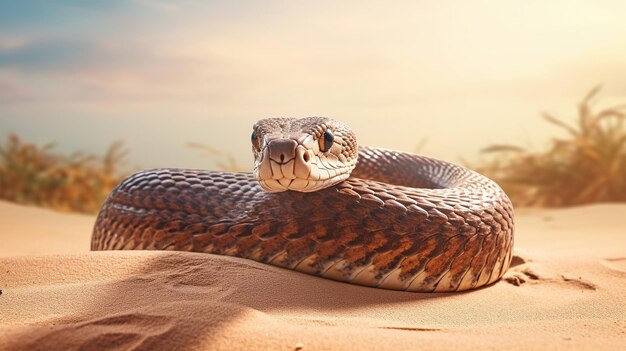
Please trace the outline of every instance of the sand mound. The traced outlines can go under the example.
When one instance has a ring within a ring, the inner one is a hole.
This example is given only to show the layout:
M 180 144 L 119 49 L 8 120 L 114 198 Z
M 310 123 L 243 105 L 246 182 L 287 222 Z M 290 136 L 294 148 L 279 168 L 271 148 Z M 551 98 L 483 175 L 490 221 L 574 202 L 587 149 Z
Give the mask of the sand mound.
M 626 342 L 626 292 L 623 266 L 626 255 L 622 230 L 626 227 L 626 216 L 605 216 L 607 211 L 626 214 L 626 206 L 595 206 L 563 211 L 521 211 L 518 216 L 517 249 L 513 266 L 502 281 L 483 289 L 457 294 L 421 294 L 382 290 L 339 283 L 242 259 L 212 255 L 177 252 L 88 252 L 82 245 L 70 254 L 0 258 L 0 350 L 95 349 L 182 349 L 189 350 L 276 349 L 280 350 L 437 348 L 442 349 L 620 349 Z M 13 232 L 0 231 L 0 241 L 10 236 L 34 241 L 39 234 L 31 231 L 32 219 L 21 228 L 18 223 L 12 225 Z M 41 210 L 1 204 L 2 209 L 21 213 L 25 219 Z M 66 223 L 64 216 L 44 210 L 60 231 Z M 46 227 L 39 216 L 38 225 Z M 89 236 L 88 232 L 71 234 Z M 3 224 L 6 211 L 0 217 Z

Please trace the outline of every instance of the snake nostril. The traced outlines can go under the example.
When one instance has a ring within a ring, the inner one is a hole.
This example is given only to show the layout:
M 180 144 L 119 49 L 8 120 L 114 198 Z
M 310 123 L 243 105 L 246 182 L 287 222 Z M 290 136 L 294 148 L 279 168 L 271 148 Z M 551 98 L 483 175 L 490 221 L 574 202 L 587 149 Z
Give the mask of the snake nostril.
M 310 155 L 309 152 L 304 152 L 303 154 L 303 158 L 304 162 L 309 163 L 310 159 Z

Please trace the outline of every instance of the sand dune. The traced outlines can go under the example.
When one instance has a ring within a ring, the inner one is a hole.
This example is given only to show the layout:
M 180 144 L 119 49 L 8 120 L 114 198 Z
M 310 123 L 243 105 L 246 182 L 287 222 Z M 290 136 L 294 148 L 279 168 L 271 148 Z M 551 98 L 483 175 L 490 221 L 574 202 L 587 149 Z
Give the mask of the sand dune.
M 516 255 L 514 265 L 500 282 L 481 290 L 452 294 L 423 294 L 381 290 L 335 282 L 242 259 L 212 255 L 176 252 L 88 252 L 88 244 L 93 217 L 61 214 L 39 209 L 0 203 L 0 325 L 0 350 L 103 349 L 160 349 L 209 350 L 213 349 L 340 350 L 369 349 L 560 349 L 617 350 L 626 346 L 626 205 L 601 205 L 563 210 L 522 210 L 517 212 Z

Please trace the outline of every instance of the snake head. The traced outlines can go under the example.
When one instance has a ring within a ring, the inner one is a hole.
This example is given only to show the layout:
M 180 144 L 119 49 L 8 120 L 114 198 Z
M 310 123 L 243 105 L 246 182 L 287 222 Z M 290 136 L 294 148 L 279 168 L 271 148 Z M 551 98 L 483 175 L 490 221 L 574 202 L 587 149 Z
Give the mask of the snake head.
M 255 123 L 251 138 L 254 157 L 254 175 L 263 189 L 269 192 L 280 192 L 290 190 L 305 192 L 310 192 L 332 186 L 348 178 L 351 172 L 356 165 L 358 148 L 355 135 L 349 127 L 342 123 L 328 118 L 319 117 L 297 118 L 273 118 L 260 120 Z

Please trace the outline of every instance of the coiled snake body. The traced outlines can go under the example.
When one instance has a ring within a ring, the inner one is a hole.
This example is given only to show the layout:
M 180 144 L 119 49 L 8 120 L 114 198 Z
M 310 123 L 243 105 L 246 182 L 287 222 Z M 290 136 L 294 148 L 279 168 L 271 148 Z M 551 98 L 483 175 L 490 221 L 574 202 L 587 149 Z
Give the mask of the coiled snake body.
M 256 122 L 252 137 L 255 165 L 254 173 L 234 173 L 181 169 L 159 169 L 140 172 L 127 178 L 112 191 L 98 215 L 92 238 L 92 250 L 131 249 L 191 251 L 236 256 L 346 282 L 382 288 L 425 292 L 457 291 L 475 288 L 497 281 L 510 266 L 513 241 L 513 210 L 509 199 L 496 183 L 475 172 L 454 164 L 408 153 L 368 147 L 357 147 L 353 132 L 342 123 L 324 118 L 312 117 L 303 119 L 267 119 Z

